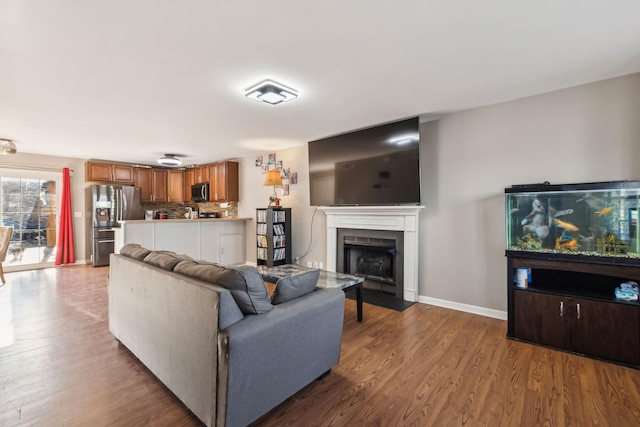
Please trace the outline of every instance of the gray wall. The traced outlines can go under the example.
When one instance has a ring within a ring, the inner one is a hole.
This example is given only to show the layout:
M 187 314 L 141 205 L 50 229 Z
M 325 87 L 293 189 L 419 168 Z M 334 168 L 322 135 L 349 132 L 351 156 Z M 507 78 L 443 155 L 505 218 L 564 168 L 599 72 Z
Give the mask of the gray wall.
M 422 124 L 422 199 L 426 207 L 421 214 L 420 235 L 419 294 L 423 300 L 432 298 L 506 312 L 506 282 L 504 189 L 514 184 L 542 182 L 563 183 L 640 179 L 640 74 L 627 76 L 448 115 L 439 120 Z M 291 195 L 283 198 L 284 206 L 293 208 L 294 228 L 294 254 L 299 257 L 309 246 L 314 208 L 309 207 L 308 159 L 306 146 L 277 151 L 278 159 L 299 173 L 299 184 L 290 187 Z M 254 158 L 246 158 L 242 165 L 240 215 L 254 217 L 254 207 L 266 206 L 270 188 L 261 186 L 264 177 L 253 165 Z M 309 255 L 301 261 L 313 260 L 325 262 L 324 215 L 318 211 L 313 226 L 313 241 Z M 247 259 L 255 263 L 255 243 L 253 238 L 247 238 Z M 255 221 L 247 226 L 247 236 L 255 236 Z
M 498 310 L 506 310 L 506 278 L 504 188 L 517 184 L 543 182 L 566 183 L 640 179 L 640 73 L 623 77 L 453 114 L 422 126 L 423 184 L 423 200 L 427 207 L 421 218 L 420 276 L 420 295 Z

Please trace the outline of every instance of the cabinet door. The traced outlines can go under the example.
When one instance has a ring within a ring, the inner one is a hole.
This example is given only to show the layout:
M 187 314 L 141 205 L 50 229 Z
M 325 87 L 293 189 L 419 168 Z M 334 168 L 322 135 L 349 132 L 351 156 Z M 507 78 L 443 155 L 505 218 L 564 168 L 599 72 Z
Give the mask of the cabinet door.
M 219 238 L 220 251 L 219 256 L 219 263 L 224 265 L 243 264 L 246 262 L 245 255 L 244 234 L 240 233 L 235 234 L 221 234 Z
M 152 198 L 154 202 L 167 202 L 167 171 L 165 170 L 152 168 Z
M 86 162 L 85 175 L 85 180 L 88 182 L 112 182 L 112 169 L 111 164 L 91 162 Z
M 195 173 L 195 169 L 188 169 L 184 171 L 183 182 L 183 199 L 185 203 L 192 202 L 191 197 L 191 188 L 194 183 Z
M 207 166 L 200 166 L 193 169 L 195 170 L 194 183 L 209 183 L 209 167 Z
M 224 177 L 224 172 L 220 172 L 221 167 L 219 163 L 218 163 L 207 166 L 209 170 L 210 194 L 209 198 L 211 202 L 217 202 L 221 201 L 220 194 L 221 190 L 219 189 L 221 184 L 219 175 L 222 174 Z
M 238 166 L 237 162 L 226 161 L 209 166 L 209 173 L 211 186 L 210 201 L 225 202 L 239 201 Z
M 574 299 L 571 309 L 571 349 L 576 352 L 630 364 L 636 365 L 640 364 L 640 307 L 623 304 L 581 299 Z
M 134 170 L 134 186 L 141 188 L 141 202 L 152 202 L 152 168 L 140 168 L 136 167 Z
M 183 172 L 179 170 L 168 170 L 167 173 L 167 201 L 175 203 L 182 203 L 184 198 L 183 195 Z
M 513 290 L 514 336 L 519 339 L 563 349 L 569 349 L 570 343 L 570 298 L 522 290 Z
M 133 167 L 129 165 L 125 165 L 113 164 L 112 169 L 113 182 L 125 184 L 129 184 L 133 183 L 134 179 L 133 174 Z

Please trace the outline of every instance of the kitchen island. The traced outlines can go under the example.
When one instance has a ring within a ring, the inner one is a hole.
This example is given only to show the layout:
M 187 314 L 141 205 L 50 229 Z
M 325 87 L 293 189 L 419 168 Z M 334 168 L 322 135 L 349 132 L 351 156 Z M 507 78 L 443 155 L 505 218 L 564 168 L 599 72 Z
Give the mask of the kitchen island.
M 114 250 L 117 254 L 123 246 L 130 243 L 135 243 L 152 250 L 168 250 L 181 254 L 185 254 L 193 258 L 223 264 L 244 264 L 246 260 L 244 237 L 245 233 L 246 222 L 253 218 L 230 217 L 230 218 L 174 219 L 156 220 L 129 220 L 121 221 L 121 228 L 115 228 L 115 241 Z

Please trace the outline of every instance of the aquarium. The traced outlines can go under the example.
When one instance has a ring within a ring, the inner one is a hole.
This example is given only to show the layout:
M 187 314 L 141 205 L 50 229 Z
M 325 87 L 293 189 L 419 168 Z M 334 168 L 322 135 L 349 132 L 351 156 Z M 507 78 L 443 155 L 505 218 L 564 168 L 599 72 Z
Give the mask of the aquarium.
M 640 251 L 638 221 L 638 211 L 640 199 L 640 181 L 618 181 L 582 184 L 553 185 L 549 183 L 513 186 L 505 190 L 506 226 L 506 250 L 534 256 L 539 254 L 549 258 L 548 254 L 556 254 L 563 258 L 598 257 L 616 262 L 640 263 Z

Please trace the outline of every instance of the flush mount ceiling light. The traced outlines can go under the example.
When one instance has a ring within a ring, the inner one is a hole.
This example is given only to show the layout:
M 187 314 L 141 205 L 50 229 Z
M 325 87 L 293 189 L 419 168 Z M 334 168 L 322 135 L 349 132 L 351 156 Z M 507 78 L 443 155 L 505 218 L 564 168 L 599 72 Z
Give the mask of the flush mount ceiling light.
M 0 139 L 0 155 L 15 154 L 17 151 L 16 145 L 13 141 L 5 139 Z
M 288 101 L 297 98 L 298 92 L 293 89 L 271 80 L 266 80 L 250 88 L 245 91 L 245 96 L 250 99 L 268 103 L 273 105 Z
M 165 155 L 157 160 L 158 164 L 165 166 L 175 167 L 176 166 L 180 166 L 183 162 L 177 158 L 175 154 L 165 154 Z

